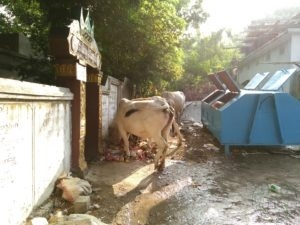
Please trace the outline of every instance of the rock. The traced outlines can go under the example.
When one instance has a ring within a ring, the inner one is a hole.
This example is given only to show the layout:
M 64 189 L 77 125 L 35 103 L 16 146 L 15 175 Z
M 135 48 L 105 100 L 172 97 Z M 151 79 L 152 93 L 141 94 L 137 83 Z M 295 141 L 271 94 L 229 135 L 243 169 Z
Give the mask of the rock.
M 95 225 L 88 219 L 79 219 L 75 221 L 66 221 L 54 223 L 49 224 L 51 225 L 80 225 L 78 224 L 83 225 Z
M 98 204 L 93 204 L 93 208 L 98 209 L 100 208 L 100 205 Z
M 72 214 L 70 215 L 61 217 L 59 221 L 54 221 L 49 223 L 51 224 L 48 225 L 108 225 L 102 222 L 102 221 L 91 215 L 85 214 Z
M 204 126 L 200 123 L 198 122 L 195 122 L 195 124 L 194 122 L 192 126 L 197 127 L 203 128 L 202 127 Z
M 49 222 L 51 224 L 60 222 L 64 222 L 65 220 L 65 214 L 64 216 L 62 211 L 58 211 L 54 214 L 50 215 Z
M 88 219 L 91 223 L 91 225 L 108 225 L 104 223 L 99 219 L 91 215 L 85 214 L 72 214 L 68 216 L 68 220 L 73 221 L 74 221 L 82 219 Z
M 48 225 L 48 222 L 46 218 L 42 217 L 36 217 L 32 219 L 31 220 L 28 225 Z
M 77 213 L 83 213 L 87 212 L 90 207 L 90 196 L 79 196 L 75 202 L 74 203 L 74 212 Z

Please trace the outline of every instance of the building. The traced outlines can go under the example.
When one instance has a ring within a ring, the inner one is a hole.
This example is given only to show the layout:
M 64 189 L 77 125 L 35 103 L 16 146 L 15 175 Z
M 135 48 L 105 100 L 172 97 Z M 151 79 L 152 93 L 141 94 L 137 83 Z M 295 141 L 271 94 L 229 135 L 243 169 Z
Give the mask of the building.
M 244 42 L 244 46 L 240 49 L 246 56 L 239 62 L 237 82 L 243 86 L 257 73 L 261 73 L 268 72 L 272 73 L 280 69 L 285 68 L 285 69 L 297 67 L 296 63 L 300 64 L 300 13 L 298 15 L 287 21 L 283 21 L 281 22 L 277 21 L 271 25 L 268 23 L 258 25 L 258 24 L 249 27 L 249 30 Z M 292 92 L 294 90 L 300 90 L 300 80 L 298 76 L 293 78 L 293 81 L 288 83 L 285 87 L 288 92 Z

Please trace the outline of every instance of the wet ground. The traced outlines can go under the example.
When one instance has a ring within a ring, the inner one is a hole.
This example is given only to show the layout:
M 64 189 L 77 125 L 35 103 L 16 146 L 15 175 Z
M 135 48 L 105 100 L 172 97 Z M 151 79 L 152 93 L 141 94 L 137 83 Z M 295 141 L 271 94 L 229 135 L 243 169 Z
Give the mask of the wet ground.
M 186 139 L 185 144 L 174 153 L 168 156 L 165 170 L 160 173 L 154 171 L 153 163 L 148 160 L 133 160 L 129 162 L 103 161 L 94 163 L 89 165 L 89 172 L 86 178 L 92 185 L 93 189 L 92 200 L 92 205 L 98 206 L 91 209 L 88 213 L 97 217 L 107 224 L 136 225 L 204 225 L 215 224 L 219 225 L 244 224 L 300 224 L 300 204 L 299 200 L 300 180 L 300 156 L 299 151 L 282 150 L 274 147 L 260 148 L 234 148 L 232 158 L 225 157 L 224 153 L 213 137 L 201 127 L 189 127 L 182 132 Z

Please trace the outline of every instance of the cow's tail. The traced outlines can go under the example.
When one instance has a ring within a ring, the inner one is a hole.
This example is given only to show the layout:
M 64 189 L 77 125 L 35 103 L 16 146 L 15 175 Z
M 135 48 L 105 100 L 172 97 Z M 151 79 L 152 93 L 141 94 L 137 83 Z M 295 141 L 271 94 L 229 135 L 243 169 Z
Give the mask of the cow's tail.
M 173 107 L 169 106 L 168 108 L 164 110 L 165 112 L 169 114 L 169 118 L 166 126 L 166 129 L 171 129 L 171 126 L 173 122 L 175 115 L 175 111 Z
M 175 110 L 171 105 L 169 108 L 169 113 L 170 117 L 168 122 L 170 122 L 171 123 L 174 118 L 175 114 Z

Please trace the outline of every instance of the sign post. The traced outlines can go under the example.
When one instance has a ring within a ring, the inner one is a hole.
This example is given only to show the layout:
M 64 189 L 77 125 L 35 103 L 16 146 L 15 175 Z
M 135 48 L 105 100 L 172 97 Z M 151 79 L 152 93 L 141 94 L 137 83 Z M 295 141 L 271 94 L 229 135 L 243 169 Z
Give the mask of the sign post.
M 58 85 L 67 87 L 73 92 L 74 96 L 72 104 L 72 158 L 71 163 L 73 172 L 77 172 L 83 176 L 87 168 L 87 159 L 91 160 L 91 155 L 98 155 L 94 152 L 99 152 L 99 144 L 98 135 L 90 131 L 90 124 L 98 124 L 98 127 L 95 128 L 97 133 L 102 130 L 99 122 L 101 115 L 101 107 L 96 108 L 96 111 L 89 109 L 95 105 L 100 106 L 101 100 L 100 91 L 102 74 L 101 71 L 101 56 L 98 50 L 97 44 L 94 38 L 94 27 L 90 21 L 89 11 L 86 18 L 83 17 L 83 10 L 81 10 L 80 20 L 73 20 L 69 27 L 68 37 L 63 34 L 56 34 L 51 37 L 50 44 L 52 52 L 55 57 L 55 65 Z M 96 87 L 90 88 L 89 84 L 90 80 L 97 80 Z M 89 71 L 93 71 L 91 76 Z M 93 75 L 94 79 L 89 78 Z M 98 143 L 93 145 L 89 143 Z M 89 100 L 90 97 L 94 99 Z

